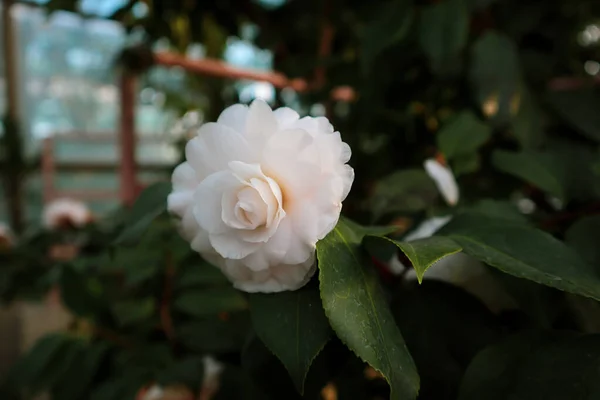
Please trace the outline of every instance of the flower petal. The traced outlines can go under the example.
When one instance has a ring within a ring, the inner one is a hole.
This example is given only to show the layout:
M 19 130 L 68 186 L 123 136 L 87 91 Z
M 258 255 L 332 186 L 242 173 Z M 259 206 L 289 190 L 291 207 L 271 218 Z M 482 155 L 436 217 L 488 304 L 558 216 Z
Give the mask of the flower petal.
M 297 121 L 299 120 L 299 116 L 297 112 L 290 108 L 286 107 L 282 107 L 272 111 L 278 123 L 279 130 L 283 130 L 288 128 Z
M 230 259 L 238 260 L 243 258 L 255 251 L 260 247 L 260 244 L 244 241 L 235 231 L 231 230 L 225 233 L 211 234 L 209 236 L 210 243 L 213 247 L 222 257 Z
M 438 189 L 448 204 L 452 206 L 457 205 L 459 198 L 459 189 L 453 173 L 448 167 L 444 166 L 434 159 L 429 159 L 425 161 L 424 166 L 428 175 L 433 179 Z
M 278 123 L 271 109 L 267 103 L 260 99 L 256 99 L 250 105 L 246 122 L 246 137 L 257 144 L 261 144 L 265 142 L 267 138 L 274 134 L 278 131 Z
M 185 150 L 187 160 L 194 169 L 199 179 L 202 179 L 212 173 L 227 169 L 228 163 L 234 160 L 238 161 L 251 162 L 255 160 L 255 156 L 248 143 L 245 137 L 239 133 L 226 126 L 214 123 L 207 123 L 202 126 L 197 136 L 190 140 L 187 144 Z
M 235 131 L 240 134 L 244 134 L 245 132 L 246 121 L 248 113 L 248 106 L 241 104 L 236 104 L 226 108 L 219 116 L 216 123 L 227 126 Z
M 200 183 L 194 194 L 194 216 L 201 227 L 209 233 L 222 233 L 230 229 L 223 221 L 221 210 L 223 193 L 242 185 L 229 171 L 221 171 L 210 175 Z

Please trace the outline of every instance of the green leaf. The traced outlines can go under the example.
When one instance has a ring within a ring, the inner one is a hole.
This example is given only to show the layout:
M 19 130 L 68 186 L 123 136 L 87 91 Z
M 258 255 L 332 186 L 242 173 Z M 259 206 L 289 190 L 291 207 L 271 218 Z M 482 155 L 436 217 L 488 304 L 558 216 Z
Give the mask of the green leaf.
M 333 329 L 341 340 L 360 357 L 374 368 L 381 372 L 391 387 L 391 399 L 416 399 L 419 388 L 419 378 L 413 361 L 407 349 L 401 334 L 394 322 L 383 292 L 377 280 L 377 276 L 374 270 L 365 259 L 364 254 L 360 246 L 363 235 L 350 228 L 342 219 L 332 232 L 316 244 L 319 267 L 319 277 L 323 307 Z
M 156 309 L 156 305 L 155 298 L 143 298 L 145 299 L 123 301 L 115 303 L 112 307 L 113 314 L 120 325 L 123 326 L 138 324 L 143 321 L 152 317 Z
M 435 184 L 423 169 L 411 169 L 407 170 L 398 171 L 379 180 L 374 188 L 374 192 L 370 200 L 370 207 L 376 220 L 377 219 L 387 213 L 402 212 L 414 212 L 423 210 L 427 208 L 432 204 L 439 194 Z
M 472 47 L 471 62 L 469 77 L 476 101 L 480 106 L 482 113 L 496 123 L 504 124 L 510 121 L 515 110 L 515 103 L 519 96 L 520 71 L 516 46 L 508 37 L 492 31 L 488 31 L 478 39 Z
M 214 353 L 237 352 L 241 350 L 252 327 L 249 314 L 246 312 L 240 312 L 236 313 L 232 313 L 225 318 L 214 316 L 198 320 L 188 323 L 178 325 L 177 334 L 178 339 L 187 347 L 193 350 L 206 353 Z
M 89 346 L 81 351 L 79 357 L 72 363 L 70 368 L 64 375 L 61 385 L 53 392 L 56 399 L 65 400 L 77 400 L 85 398 L 91 384 L 110 346 L 105 343 L 97 343 Z
M 102 289 L 97 280 L 88 277 L 77 273 L 70 268 L 66 267 L 61 272 L 60 280 L 61 296 L 62 300 L 71 312 L 79 316 L 88 317 L 92 316 L 96 317 L 104 312 L 104 307 L 102 301 Z
M 544 133 L 545 117 L 539 105 L 530 91 L 523 87 L 521 91 L 521 97 L 519 110 L 512 124 L 514 134 L 522 149 L 527 150 L 533 150 L 538 148 L 544 142 Z
M 479 215 L 484 217 L 488 217 L 498 219 L 504 219 L 515 222 L 526 224 L 528 224 L 528 220 L 511 202 L 491 199 L 483 199 L 468 207 L 462 210 L 467 213 Z
M 179 361 L 159 375 L 158 382 L 162 387 L 167 387 L 171 385 L 184 385 L 191 389 L 195 390 L 199 382 L 201 382 L 204 375 L 204 363 L 202 357 L 192 356 Z
M 476 297 L 462 289 L 444 282 L 433 280 L 427 280 L 422 284 L 412 281 L 407 282 L 395 292 L 391 307 L 398 325 L 402 332 L 408 347 L 420 373 L 422 383 L 419 398 L 434 399 L 456 399 L 462 376 L 472 358 L 481 350 L 499 339 L 504 328 L 500 323 L 500 319 L 489 310 Z
M 457 157 L 468 155 L 476 152 L 491 136 L 491 128 L 481 121 L 470 111 L 466 111 L 459 114 L 443 127 L 437 136 L 438 147 L 444 154 L 447 159 L 451 160 Z
M 451 167 L 452 171 L 456 177 L 466 174 L 469 174 L 477 171 L 480 169 L 481 163 L 479 154 L 475 153 L 455 157 L 451 163 Z
M 62 349 L 68 346 L 69 342 L 68 338 L 64 335 L 57 334 L 53 334 L 44 337 L 38 341 L 34 346 L 13 368 L 10 373 L 10 379 L 14 385 L 21 387 L 28 387 L 31 385 L 37 385 L 53 367 L 52 361 L 61 354 Z
M 562 242 L 542 231 L 505 220 L 494 219 L 464 214 L 456 217 L 438 233 L 449 237 L 462 246 L 464 252 L 481 261 L 505 273 L 565 291 L 600 300 L 600 280 L 593 268 L 586 263 L 571 249 Z
M 557 164 L 555 159 L 550 154 L 534 153 L 519 153 L 497 150 L 492 154 L 492 162 L 495 168 L 524 180 L 564 201 L 566 194 L 563 173 L 558 169 L 562 167 Z
M 600 115 L 597 110 L 600 109 L 600 95 L 596 90 L 585 88 L 571 91 L 555 91 L 549 92 L 547 97 L 550 103 L 560 116 L 575 128 L 582 134 L 591 139 L 600 142 Z
M 467 370 L 460 389 L 459 400 L 503 400 L 507 399 L 516 400 L 542 399 L 547 400 L 584 400 L 600 398 L 600 385 L 597 377 L 600 366 L 600 335 L 578 335 L 552 331 L 548 332 L 526 332 L 509 338 L 480 352 L 472 362 Z
M 226 287 L 222 288 L 198 289 L 187 291 L 177 297 L 174 303 L 174 308 L 178 311 L 196 317 L 203 317 L 224 312 L 232 312 L 247 309 L 248 305 L 244 296 L 238 291 L 231 287 Z
M 386 240 L 396 245 L 410 260 L 415 270 L 419 283 L 421 283 L 426 270 L 438 261 L 447 256 L 458 253 L 462 250 L 461 246 L 451 239 L 444 237 L 434 236 L 409 242 L 401 242 L 386 238 L 371 236 L 364 240 Z
M 192 287 L 203 286 L 223 285 L 229 282 L 225 276 L 219 269 L 203 260 L 199 260 L 198 265 L 185 265 L 178 271 L 178 275 L 176 281 L 177 289 L 180 290 Z
M 311 285 L 307 285 L 299 290 L 274 294 L 250 294 L 250 301 L 251 314 L 255 331 L 264 344 L 274 353 L 287 369 L 298 391 L 303 395 L 304 389 L 304 382 L 312 362 L 328 341 L 331 335 L 331 331 L 321 303 L 318 288 Z
M 456 56 L 465 47 L 468 38 L 469 24 L 469 13 L 465 0 L 446 0 L 422 8 L 421 14 L 419 32 L 419 43 L 424 52 L 429 58 L 434 70 L 438 72 L 443 71 L 444 65 L 447 60 Z
M 598 232 L 600 232 L 600 215 L 585 217 L 576 222 L 567 230 L 565 238 L 566 242 L 580 254 L 589 264 L 594 266 L 597 271 L 600 271 L 600 248 L 598 245 Z
M 160 182 L 152 185 L 143 191 L 132 207 L 125 223 L 126 227 L 117 238 L 113 244 L 120 244 L 131 245 L 135 244 L 146 231 L 155 219 L 166 210 L 167 202 L 167 198 L 171 191 L 171 183 Z
M 362 40 L 362 53 L 363 69 L 368 72 L 373 64 L 376 58 L 382 51 L 395 44 L 403 40 L 407 35 L 412 24 L 414 13 L 412 0 L 398 0 L 382 4 L 376 11 L 374 17 L 364 29 Z

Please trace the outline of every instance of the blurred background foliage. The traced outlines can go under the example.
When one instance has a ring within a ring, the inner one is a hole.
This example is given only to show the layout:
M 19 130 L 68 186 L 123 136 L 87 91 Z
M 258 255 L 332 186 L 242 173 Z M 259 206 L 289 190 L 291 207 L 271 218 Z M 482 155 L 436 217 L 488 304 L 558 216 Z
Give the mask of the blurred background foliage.
M 188 128 L 169 129 L 182 114 L 191 126 L 214 119 L 226 105 L 261 97 L 274 106 L 291 106 L 304 115 L 326 115 L 352 148 L 356 180 L 343 213 L 364 224 L 395 224 L 398 238 L 428 218 L 450 212 L 421 164 L 428 158 L 444 159 L 452 169 L 461 188 L 458 211 L 537 227 L 565 241 L 598 271 L 600 259 L 596 237 L 600 207 L 600 95 L 597 87 L 600 70 L 600 3 L 594 0 L 237 0 L 202 1 L 198 0 L 42 0 L 28 3 L 19 20 L 20 40 L 33 44 L 20 56 L 27 85 L 24 110 L 35 110 L 34 117 L 22 119 L 19 129 L 25 141 L 25 157 L 35 166 L 40 138 L 64 130 L 115 130 L 118 107 L 113 81 L 120 68 L 136 72 L 141 78 L 138 115 L 140 130 L 164 135 L 166 147 L 152 154 L 169 168 L 181 155 L 171 143 L 184 137 Z M 299 398 L 286 369 L 254 334 L 247 297 L 234 290 L 218 271 L 204 264 L 176 234 L 163 206 L 169 185 L 152 186 L 129 212 L 119 211 L 80 231 L 57 234 L 31 228 L 13 251 L 1 254 L 0 294 L 5 302 L 43 298 L 58 287 L 63 303 L 73 316 L 68 332 L 43 337 L 6 377 L 2 400 L 48 392 L 56 399 L 132 400 L 141 389 L 157 383 L 164 387 L 182 386 L 202 397 L 207 354 L 223 363 L 219 387 L 212 399 Z M 587 347 L 578 345 L 577 336 L 524 334 L 497 344 L 510 334 L 527 330 L 567 329 L 588 333 L 598 332 L 598 305 L 593 301 L 487 270 L 517 306 L 494 308 L 462 283 L 458 285 L 430 280 L 417 288 L 416 281 L 390 274 L 384 265 L 381 276 L 396 319 L 421 376 L 420 399 L 508 399 L 507 388 L 521 382 L 511 398 L 587 398 L 573 389 L 577 381 L 592 387 L 595 374 L 581 377 L 598 366 L 583 354 L 597 354 L 598 337 L 586 336 Z M 307 378 L 304 397 L 329 399 L 386 398 L 390 392 L 384 379 L 345 348 L 339 339 L 332 337 L 314 361 Z M 189 74 L 178 68 L 153 67 L 149 51 L 177 51 L 193 58 L 219 58 L 240 66 L 271 70 L 306 80 L 307 90 L 277 89 L 265 83 L 240 82 Z M 62 261 L 48 255 L 53 247 L 77 244 L 79 255 Z M 378 262 L 386 262 L 395 251 L 384 246 L 373 251 Z M 330 94 L 350 87 L 354 95 L 341 100 Z M 524 376 L 554 383 L 541 389 Z M 518 361 L 525 348 L 534 355 L 526 364 Z M 4 159 L 8 161 L 13 147 L 4 147 Z M 47 29 L 54 23 L 63 25 L 60 31 Z M 28 190 L 39 195 L 39 183 Z

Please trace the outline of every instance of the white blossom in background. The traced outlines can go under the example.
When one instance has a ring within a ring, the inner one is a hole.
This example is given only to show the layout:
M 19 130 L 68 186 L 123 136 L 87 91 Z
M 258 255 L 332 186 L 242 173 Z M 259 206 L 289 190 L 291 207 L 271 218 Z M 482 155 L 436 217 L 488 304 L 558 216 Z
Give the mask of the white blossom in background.
M 136 400 L 195 400 L 194 395 L 189 389 L 182 385 L 174 386 L 170 386 L 164 387 L 157 385 L 152 385 L 149 389 L 140 391 L 137 396 Z
M 170 136 L 177 140 L 188 139 L 192 138 L 195 134 L 196 130 L 202 125 L 203 121 L 203 113 L 198 110 L 190 110 L 174 123 L 169 132 Z
M 45 206 L 43 211 L 42 220 L 44 227 L 51 230 L 69 227 L 81 228 L 91 222 L 92 218 L 92 214 L 86 204 L 77 200 L 67 198 L 63 198 L 52 201 Z
M 201 393 L 199 400 L 203 400 L 213 398 L 214 394 L 218 392 L 220 384 L 220 376 L 224 369 L 224 365 L 210 356 L 204 356 L 203 359 L 204 371 L 204 375 L 202 384 Z
M 155 385 L 149 389 L 141 396 L 141 400 L 162 400 L 162 399 L 164 395 L 164 390 L 161 386 Z
M 293 109 L 281 108 L 273 111 L 263 100 L 256 100 L 249 106 L 238 104 L 225 109 L 215 123 L 204 124 L 186 146 L 186 161 L 176 168 L 172 176 L 173 190 L 167 201 L 170 212 L 181 218 L 180 225 L 182 236 L 191 243 L 191 247 L 209 261 L 219 267 L 237 288 L 249 292 L 275 292 L 298 289 L 308 281 L 315 271 L 315 244 L 334 228 L 339 218 L 343 201 L 350 190 L 354 177 L 354 170 L 347 164 L 351 155 L 350 149 L 326 118 L 300 117 Z
M 424 167 L 427 173 L 434 181 L 438 189 L 448 205 L 455 206 L 459 200 L 459 189 L 455 178 L 450 168 L 442 164 L 438 161 L 434 159 L 429 159 L 424 162 Z
M 9 248 L 15 245 L 16 239 L 12 230 L 6 223 L 0 222 L 0 250 Z

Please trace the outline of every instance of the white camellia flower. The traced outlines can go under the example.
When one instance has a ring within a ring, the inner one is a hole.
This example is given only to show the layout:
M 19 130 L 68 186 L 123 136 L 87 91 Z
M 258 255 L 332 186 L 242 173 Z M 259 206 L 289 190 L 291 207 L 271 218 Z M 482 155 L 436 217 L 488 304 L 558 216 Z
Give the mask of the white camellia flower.
M 180 217 L 182 236 L 191 242 L 191 247 L 210 262 L 218 266 L 239 289 L 249 292 L 275 292 L 298 289 L 308 281 L 315 271 L 315 244 L 331 231 L 338 221 L 343 201 L 350 190 L 354 177 L 354 170 L 347 164 L 351 155 L 350 149 L 326 118 L 299 117 L 296 112 L 288 108 L 273 110 L 262 100 L 255 100 L 249 107 L 238 104 L 225 109 L 215 123 L 204 124 L 186 146 L 186 161 L 177 167 L 172 175 L 173 191 L 167 200 L 170 212 Z
M 424 167 L 427 173 L 434 181 L 438 189 L 446 201 L 450 206 L 454 206 L 458 203 L 459 197 L 459 189 L 455 178 L 451 170 L 447 166 L 443 165 L 438 161 L 434 159 L 429 159 L 424 162 Z
M 43 211 L 43 225 L 48 229 L 52 230 L 61 228 L 72 227 L 80 228 L 92 221 L 92 214 L 88 208 L 83 202 L 72 199 L 64 198 L 55 200 L 46 205 Z

